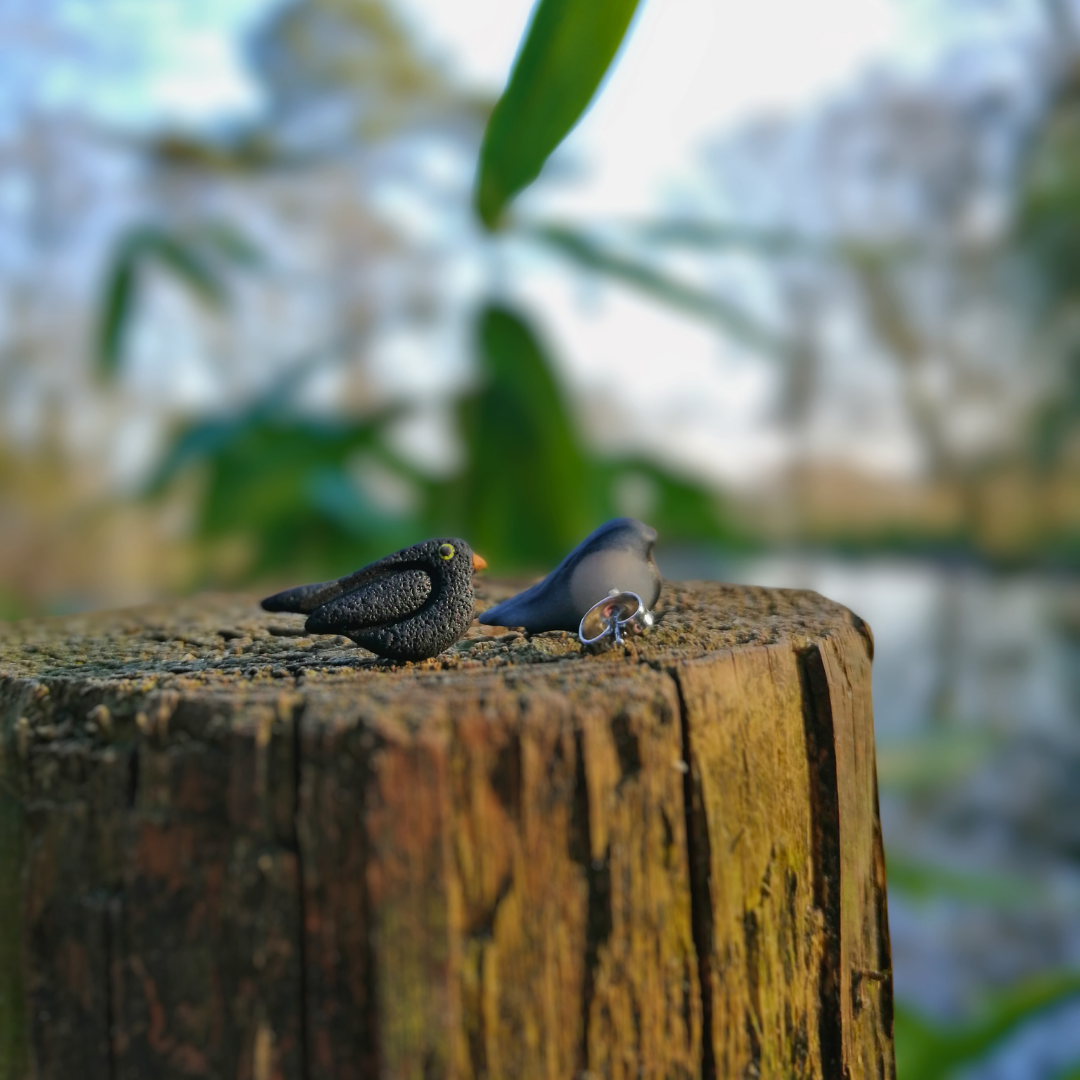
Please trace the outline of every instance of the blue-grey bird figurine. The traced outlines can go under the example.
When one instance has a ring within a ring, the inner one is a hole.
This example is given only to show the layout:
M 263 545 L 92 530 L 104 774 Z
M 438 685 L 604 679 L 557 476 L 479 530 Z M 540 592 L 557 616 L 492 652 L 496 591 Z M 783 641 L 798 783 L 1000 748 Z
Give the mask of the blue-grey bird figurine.
M 309 615 L 304 628 L 311 633 L 344 635 L 378 655 L 396 661 L 416 661 L 433 657 L 461 638 L 474 616 L 473 572 L 487 565 L 462 539 L 431 539 L 393 553 L 339 580 L 291 588 L 261 601 L 266 611 L 287 611 Z
M 581 619 L 588 609 L 613 591 L 637 593 L 648 608 L 652 608 L 660 594 L 661 578 L 653 557 L 656 530 L 632 518 L 616 518 L 602 525 L 587 537 L 541 582 L 478 616 L 481 623 L 525 628 L 530 634 L 553 630 L 577 631 Z

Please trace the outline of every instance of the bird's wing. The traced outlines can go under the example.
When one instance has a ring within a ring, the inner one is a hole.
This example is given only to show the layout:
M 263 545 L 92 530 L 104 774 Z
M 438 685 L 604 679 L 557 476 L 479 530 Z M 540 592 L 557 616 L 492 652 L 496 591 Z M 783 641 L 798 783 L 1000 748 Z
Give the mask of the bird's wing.
M 414 568 L 389 572 L 364 582 L 356 588 L 328 601 L 311 612 L 306 623 L 306 629 L 315 633 L 347 633 L 380 625 L 392 624 L 415 614 L 426 602 L 432 590 L 432 580 L 424 570 Z
M 395 565 L 410 549 L 405 552 L 398 552 L 359 569 L 339 579 L 295 587 L 276 594 L 261 601 L 261 605 L 265 610 L 274 612 L 285 611 L 309 615 L 318 608 L 349 593 L 360 591 L 362 587 L 389 574 L 400 573 L 400 567 Z

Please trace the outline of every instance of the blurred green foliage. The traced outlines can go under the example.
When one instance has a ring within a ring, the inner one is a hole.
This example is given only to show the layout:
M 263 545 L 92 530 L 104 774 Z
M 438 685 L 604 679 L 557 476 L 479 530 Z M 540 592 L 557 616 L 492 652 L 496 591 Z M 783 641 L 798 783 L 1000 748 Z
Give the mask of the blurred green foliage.
M 787 348 L 776 334 L 734 303 L 715 293 L 684 283 L 663 272 L 654 261 L 649 262 L 606 248 L 596 240 L 578 231 L 562 226 L 551 225 L 528 230 L 528 234 L 566 255 L 587 270 L 598 272 L 641 291 L 667 305 L 712 323 L 732 338 L 766 354 L 778 357 L 784 356 Z
M 159 494 L 192 469 L 199 475 L 198 537 L 212 546 L 233 540 L 247 547 L 241 579 L 338 574 L 429 534 L 463 534 L 498 572 L 545 570 L 605 519 L 628 511 L 622 494 L 631 487 L 638 510 L 669 540 L 740 542 L 715 495 L 657 463 L 639 458 L 602 460 L 579 431 L 541 337 L 524 314 L 496 303 L 480 304 L 473 332 L 477 385 L 453 406 L 467 461 L 458 476 L 432 479 L 390 450 L 387 435 L 396 411 L 337 421 L 299 417 L 291 404 L 297 373 L 236 415 L 193 422 L 178 433 L 149 490 Z M 616 53 L 634 14 L 637 0 L 606 0 L 589 6 L 542 0 L 536 9 L 505 92 L 490 115 L 481 150 L 476 185 L 478 215 L 492 227 L 510 198 L 527 186 L 588 106 Z M 358 125 L 350 137 L 373 134 L 369 84 L 386 75 L 394 102 L 417 100 L 440 88 L 415 65 L 379 2 L 322 1 L 285 7 L 257 53 L 259 67 L 271 67 L 281 110 L 325 84 L 355 100 Z M 125 336 L 138 304 L 138 281 L 151 267 L 167 271 L 202 302 L 228 314 L 228 273 L 259 266 L 259 254 L 239 231 L 219 222 L 182 228 L 148 224 L 131 231 L 119 241 L 103 295 L 97 356 L 100 371 L 114 376 L 122 361 Z M 551 226 L 523 234 L 560 250 L 582 268 L 627 282 L 670 304 L 711 320 L 734 335 L 763 344 L 768 335 L 737 309 L 668 278 L 659 270 L 614 254 L 566 228 Z M 200 152 L 197 139 L 185 136 L 179 167 L 219 169 L 228 146 L 212 136 Z M 373 469 L 406 495 L 389 506 L 364 480 Z M 365 64 L 376 40 L 389 46 L 374 51 L 375 77 Z M 168 140 L 148 144 L 157 159 Z M 273 143 L 250 134 L 240 142 Z
M 470 467 L 448 487 L 446 519 L 468 535 L 494 566 L 515 569 L 547 569 L 594 527 L 627 509 L 619 504 L 619 493 L 628 480 L 641 490 L 649 521 L 667 537 L 738 544 L 741 538 L 728 519 L 718 498 L 661 466 L 634 458 L 602 459 L 591 453 L 581 437 L 554 375 L 552 362 L 540 337 L 523 314 L 501 305 L 488 305 L 478 315 L 476 333 L 481 369 L 481 388 L 461 402 L 458 421 L 465 436 Z
M 18 596 L 13 592 L 5 588 L 0 588 L 0 621 L 14 621 L 24 617 L 28 614 Z
M 983 729 L 959 729 L 945 728 L 930 732 L 916 739 L 882 745 L 877 750 L 877 771 L 879 785 L 884 789 L 906 792 L 930 790 L 957 783 L 983 765 L 992 752 L 1001 745 L 994 732 Z
M 1010 251 L 1021 266 L 1035 339 L 1049 344 L 1059 360 L 1055 392 L 1047 395 L 1036 414 L 1032 430 L 1032 456 L 1039 467 L 1046 470 L 1057 464 L 1080 423 L 1080 341 L 1075 312 L 1080 289 L 1080 90 L 1075 73 L 1070 73 L 1055 89 L 1022 170 L 1018 204 Z
M 139 300 L 138 291 L 141 277 L 155 267 L 167 271 L 186 286 L 192 295 L 212 308 L 224 310 L 229 296 L 226 274 L 230 268 L 253 268 L 260 263 L 260 254 L 253 244 L 231 225 L 220 221 L 198 223 L 182 231 L 149 223 L 129 230 L 116 245 L 101 304 L 96 354 L 99 373 L 107 378 L 115 375 L 121 365 L 127 330 Z
M 889 891 L 919 902 L 941 899 L 954 900 L 982 907 L 992 907 L 1031 911 L 1042 898 L 1042 891 L 1032 883 L 1021 878 L 1007 875 L 971 874 L 902 857 L 895 849 L 890 848 L 887 864 Z
M 211 543 L 239 539 L 252 548 L 242 576 L 251 580 L 284 574 L 318 576 L 343 572 L 425 535 L 465 535 L 498 571 L 537 571 L 548 567 L 602 521 L 621 512 L 619 493 L 629 480 L 649 506 L 648 519 L 666 535 L 691 540 L 741 542 L 716 497 L 656 464 L 636 458 L 600 459 L 589 453 L 581 440 L 539 335 L 520 312 L 489 304 L 478 313 L 475 330 L 479 371 L 478 386 L 458 401 L 457 417 L 470 465 L 449 479 L 432 479 L 389 449 L 386 434 L 399 412 L 391 409 L 350 423 L 296 418 L 290 407 L 292 376 L 239 416 L 199 421 L 179 433 L 149 488 L 159 494 L 190 469 L 200 473 L 198 536 Z M 394 509 L 366 492 L 362 466 L 375 467 L 413 496 Z
M 503 306 L 490 306 L 481 312 L 475 329 L 483 382 L 479 392 L 463 403 L 460 414 L 470 465 L 463 479 L 462 526 L 466 524 L 475 544 L 499 565 L 512 561 L 539 568 L 568 550 L 596 525 L 594 477 L 590 475 L 587 452 L 578 438 L 539 337 L 520 315 Z
M 340 568 L 346 550 L 357 560 L 376 555 L 391 537 L 456 530 L 485 550 L 495 569 L 542 569 L 606 516 L 624 509 L 613 495 L 629 466 L 601 461 L 562 400 L 550 358 L 522 314 L 491 307 L 480 315 L 475 364 L 482 388 L 454 403 L 466 459 L 461 476 L 450 482 L 430 480 L 391 456 L 367 417 L 360 419 L 356 446 L 330 423 L 323 436 L 279 407 L 274 424 L 289 426 L 294 458 L 318 472 L 318 479 L 275 486 L 281 504 L 273 514 L 255 514 L 248 499 L 222 499 L 236 457 L 214 457 L 205 498 L 250 510 L 247 519 L 203 507 L 199 513 L 204 538 L 246 533 L 256 552 L 248 575 Z M 893 264 L 911 256 L 901 241 L 867 250 L 853 242 L 810 239 L 790 232 L 685 220 L 630 223 L 620 229 L 582 228 L 552 221 L 515 221 L 504 214 L 509 201 L 531 183 L 595 96 L 632 22 L 637 0 L 607 0 L 590 6 L 543 0 L 537 4 L 506 88 L 488 117 L 477 165 L 474 208 L 481 222 L 562 256 L 579 271 L 619 283 L 671 308 L 700 318 L 730 338 L 776 360 L 794 395 L 805 364 L 795 341 L 738 301 L 672 273 L 666 249 L 736 250 L 767 259 L 793 256 L 856 268 L 880 337 L 904 357 L 904 387 L 920 386 L 919 348 L 884 288 L 871 288 Z M 445 79 L 420 58 L 382 0 L 297 0 L 282 7 L 256 36 L 252 67 L 266 80 L 271 108 L 261 130 L 150 139 L 147 154 L 162 168 L 227 172 L 232 146 L 278 147 L 269 157 L 243 156 L 242 168 L 256 171 L 342 153 L 342 142 L 376 139 L 408 117 L 431 117 L 451 95 Z M 229 222 L 183 226 L 147 223 L 124 236 L 118 245 L 101 306 L 98 365 L 104 375 L 116 373 L 145 273 L 164 270 L 186 286 L 197 299 L 227 316 L 231 274 L 259 266 L 259 254 Z M 1017 228 L 1017 247 L 1071 296 L 1072 257 L 1066 238 L 1077 225 L 1080 184 L 1069 126 L 1058 117 L 1036 139 Z M 694 482 L 653 463 L 643 470 L 658 507 L 680 504 L 665 528 L 661 509 L 648 511 L 666 540 L 731 540 L 730 527 L 713 509 L 716 499 Z M 368 506 L 348 464 L 361 449 L 381 454 L 387 468 L 411 485 L 418 508 L 403 515 Z M 1080 379 L 1073 371 L 1035 419 L 1039 460 L 1056 460 L 1080 417 Z M 949 464 L 943 422 L 917 394 L 908 393 L 916 426 L 937 472 L 960 486 L 972 479 Z M 305 104 L 330 94 L 335 108 L 320 111 L 349 118 L 298 151 L 285 147 Z M 942 537 L 860 533 L 853 543 L 924 550 L 928 542 L 969 549 L 978 542 L 967 518 Z M 284 521 L 309 517 L 303 542 Z M 277 542 L 260 534 L 277 529 L 296 542 Z M 462 107 L 471 115 L 483 106 L 472 100 Z M 1080 360 L 1080 342 L 1063 354 Z M 842 522 L 830 538 L 843 543 Z
M 409 524 L 381 511 L 347 475 L 350 457 L 376 444 L 376 423 L 337 423 L 298 419 L 282 411 L 256 407 L 237 417 L 195 423 L 179 437 L 151 487 L 160 492 L 191 465 L 202 465 L 202 485 L 198 522 L 199 536 L 206 541 L 241 540 L 252 545 L 244 576 L 260 579 L 285 569 L 319 576 L 329 569 L 353 565 L 360 552 L 403 546 L 409 539 Z
M 1035 274 L 1040 310 L 1045 314 L 1072 298 L 1080 282 L 1080 111 L 1070 95 L 1059 102 L 1058 107 L 1049 114 L 1035 143 L 1024 174 L 1015 229 L 1019 249 L 1030 259 L 1030 268 Z
M 1063 972 L 1034 977 L 988 998 L 975 1016 L 966 1021 L 947 1025 L 934 1022 L 901 1005 L 897 1005 L 895 1019 L 895 1042 L 898 1080 L 949 1080 L 984 1057 L 1022 1026 L 1051 1008 L 1080 996 L 1080 972 Z
M 901 1001 L 896 1005 L 895 1036 L 898 1080 L 947 1080 L 996 1050 L 1007 1038 L 1048 1009 L 1080 995 L 1080 973 L 1066 972 L 1025 980 L 987 999 L 976 1015 L 960 1022 L 934 1022 Z M 1011 874 L 972 873 L 911 858 L 891 846 L 886 857 L 889 895 L 917 904 L 945 901 L 971 908 L 994 908 L 1033 914 L 1048 898 L 1039 882 Z M 993 735 L 982 731 L 942 730 L 909 743 L 882 747 L 878 753 L 878 776 L 882 789 L 923 796 L 952 786 L 979 767 L 1000 744 Z

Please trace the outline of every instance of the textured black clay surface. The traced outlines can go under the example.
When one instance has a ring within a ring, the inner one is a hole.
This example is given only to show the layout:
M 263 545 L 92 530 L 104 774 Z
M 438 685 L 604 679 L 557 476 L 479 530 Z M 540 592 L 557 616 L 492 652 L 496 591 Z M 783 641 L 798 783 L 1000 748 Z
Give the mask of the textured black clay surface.
M 435 538 L 394 553 L 339 580 L 287 590 L 263 601 L 265 610 L 307 613 L 306 629 L 311 633 L 344 635 L 380 656 L 397 661 L 418 661 L 438 655 L 463 636 L 474 616 L 472 549 L 459 538 Z M 443 559 L 439 549 L 449 543 L 455 550 L 451 559 Z

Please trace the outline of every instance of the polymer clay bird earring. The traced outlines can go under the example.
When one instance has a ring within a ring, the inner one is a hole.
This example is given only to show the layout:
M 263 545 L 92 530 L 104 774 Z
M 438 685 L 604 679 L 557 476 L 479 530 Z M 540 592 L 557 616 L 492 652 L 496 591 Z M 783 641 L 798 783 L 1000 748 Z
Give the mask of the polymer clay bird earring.
M 261 606 L 268 611 L 307 614 L 305 629 L 311 633 L 344 635 L 378 655 L 396 661 L 415 661 L 434 657 L 462 637 L 474 616 L 473 572 L 487 565 L 462 539 L 431 539 L 394 553 L 338 580 L 296 587 L 264 599 Z
M 555 629 L 578 633 L 583 616 L 601 600 L 614 593 L 635 593 L 649 610 L 654 606 L 661 590 L 661 578 L 653 557 L 653 549 L 657 536 L 656 529 L 632 518 L 618 518 L 607 522 L 588 536 L 539 583 L 479 615 L 481 623 L 525 628 L 531 634 Z

